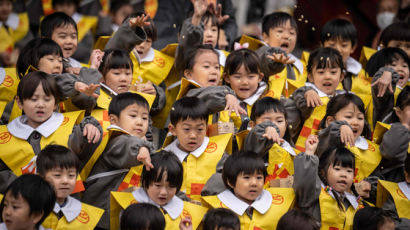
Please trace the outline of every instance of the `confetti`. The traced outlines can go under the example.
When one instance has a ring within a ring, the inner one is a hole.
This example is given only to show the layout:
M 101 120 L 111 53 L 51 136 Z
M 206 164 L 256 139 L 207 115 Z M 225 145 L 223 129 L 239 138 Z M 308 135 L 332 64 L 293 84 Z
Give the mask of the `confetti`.
M 308 20 L 306 20 L 303 22 L 308 23 Z
M 321 57 L 320 59 L 322 62 L 323 58 L 323 57 Z
M 176 28 L 176 24 L 173 24 L 173 28 Z
M 349 15 L 350 14 L 347 10 L 346 13 L 346 15 Z
M 327 33 L 327 36 L 330 37 L 331 36 L 330 33 Z
M 302 20 L 304 17 L 304 15 L 301 15 Z
M 294 5 L 294 8 L 297 8 L 297 5 Z
M 312 27 L 312 31 L 315 31 L 315 27 Z
M 298 21 L 302 21 L 302 18 L 299 18 Z
M 175 108 L 173 107 L 170 109 L 173 111 L 175 111 Z

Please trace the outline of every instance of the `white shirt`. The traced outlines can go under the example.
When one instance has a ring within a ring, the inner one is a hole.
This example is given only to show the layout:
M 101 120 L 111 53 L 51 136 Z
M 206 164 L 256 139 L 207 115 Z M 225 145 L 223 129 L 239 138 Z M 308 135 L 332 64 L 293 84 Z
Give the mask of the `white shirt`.
M 248 207 L 250 206 L 252 207 L 259 212 L 259 213 L 264 214 L 268 211 L 271 206 L 272 202 L 272 197 L 270 193 L 266 190 L 262 190 L 262 193 L 256 198 L 254 202 L 250 205 L 236 197 L 231 191 L 227 189 L 221 193 L 217 195 L 217 196 L 221 202 L 238 215 L 242 216 Z
M 199 147 L 195 150 L 192 152 L 188 153 L 182 150 L 178 147 L 179 143 L 178 139 L 175 140 L 170 144 L 164 148 L 164 150 L 172 152 L 177 156 L 181 163 L 182 162 L 183 162 L 185 158 L 186 158 L 188 154 L 191 154 L 197 158 L 199 158 L 203 153 L 207 147 L 209 142 L 209 138 L 205 136 L 203 142 L 200 147 Z
M 81 202 L 76 199 L 71 197 L 72 196 L 68 196 L 65 204 L 62 208 L 56 201 L 54 208 L 53 207 L 53 212 L 56 214 L 60 212 L 58 211 L 61 211 L 65 217 L 67 221 L 67 222 L 71 222 L 76 219 L 81 212 L 82 208 L 82 206 Z
M 44 122 L 36 128 L 32 128 L 32 127 L 26 124 L 27 123 L 27 119 L 26 115 L 23 115 L 18 117 L 10 122 L 7 126 L 8 131 L 14 136 L 21 139 L 26 140 L 27 140 L 32 133 L 32 132 L 36 131 L 40 133 L 43 137 L 47 138 L 48 137 L 56 131 L 61 125 L 64 119 L 64 115 L 60 113 L 53 112 L 53 113 L 49 119 Z

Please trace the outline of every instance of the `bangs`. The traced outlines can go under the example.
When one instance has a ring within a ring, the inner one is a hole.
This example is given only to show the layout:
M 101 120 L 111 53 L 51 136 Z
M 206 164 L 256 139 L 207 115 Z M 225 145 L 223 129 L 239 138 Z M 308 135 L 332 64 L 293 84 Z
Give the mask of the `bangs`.
M 46 38 L 43 38 L 40 45 L 38 48 L 39 56 L 37 57 L 41 58 L 47 55 L 56 55 L 62 58 L 63 58 L 62 50 L 61 49 L 59 45 L 54 41 L 50 39 Z
M 325 160 L 325 162 L 328 162 L 326 169 L 332 165 L 335 166 L 339 166 L 348 168 L 355 169 L 355 158 L 352 152 L 351 152 L 347 149 L 343 147 L 341 148 L 337 148 L 330 152 L 323 155 L 325 159 L 319 159 L 321 160 L 319 161 Z
M 124 51 L 120 50 L 106 50 L 101 63 L 99 70 L 103 76 L 103 77 L 112 69 L 129 69 L 133 70 L 133 65 L 130 57 L 129 54 Z
M 343 71 L 344 70 L 344 66 L 342 57 L 338 51 L 332 48 L 320 48 L 316 50 L 310 55 L 308 62 L 307 69 L 307 73 L 312 73 L 313 69 L 337 68 L 339 68 Z
M 18 86 L 17 92 L 17 96 L 22 100 L 28 99 L 32 97 L 33 96 L 35 91 L 40 84 L 42 85 L 44 93 L 48 96 L 52 96 L 55 98 L 55 102 L 57 103 L 60 96 L 55 79 L 49 75 L 43 72 L 38 71 L 36 72 L 31 72 L 24 77 L 23 77 Z
M 172 125 L 176 126 L 179 121 L 184 121 L 188 119 L 197 120 L 201 120 L 205 122 L 206 123 L 208 122 L 209 112 L 207 107 L 203 101 L 196 97 L 183 97 L 175 102 L 171 110 L 170 116 L 170 120 Z
M 167 173 L 167 180 L 172 187 L 177 187 L 177 189 L 180 185 L 181 179 L 181 170 L 177 167 L 172 167 L 168 168 L 162 167 L 158 169 L 158 172 L 157 176 L 154 181 L 156 182 L 160 182 L 165 172 Z
M 285 115 L 285 119 L 286 119 L 286 115 L 285 108 L 282 103 L 278 100 L 270 97 L 265 97 L 261 99 L 255 102 L 256 103 L 252 106 L 251 115 L 250 119 L 253 121 L 257 121 L 255 120 L 260 117 L 264 114 L 268 112 L 272 111 L 276 113 L 282 113 Z
M 379 51 L 372 55 L 367 64 L 365 69 L 369 76 L 374 76 L 379 69 L 379 68 L 383 67 L 387 65 L 392 65 L 394 61 L 396 61 L 401 58 L 410 66 L 410 60 L 406 53 L 401 49 L 400 48 L 392 47 L 388 47 Z
M 211 25 L 214 26 L 218 27 L 219 29 L 218 21 L 217 17 L 213 14 L 211 14 L 211 13 L 207 11 L 202 17 L 201 20 L 204 24 L 206 24 L 210 21 L 211 21 Z
M 228 55 L 225 65 L 224 71 L 227 75 L 231 75 L 237 72 L 241 67 L 243 65 L 248 73 L 254 73 L 259 74 L 260 72 L 260 68 L 259 59 L 256 53 L 253 51 L 246 49 L 239 49 L 241 50 L 234 51 Z
M 263 18 L 262 27 L 262 32 L 267 34 L 268 36 L 270 30 L 284 25 L 289 21 L 292 28 L 294 28 L 296 31 L 297 33 L 297 26 L 296 22 L 292 16 L 287 13 L 283 12 L 277 12 L 267 15 Z
M 381 36 L 380 34 L 380 39 L 379 43 L 384 45 L 382 46 L 387 47 L 389 42 L 392 41 L 405 41 L 405 42 L 410 40 L 410 24 L 405 22 L 397 22 L 392 24 L 382 31 Z

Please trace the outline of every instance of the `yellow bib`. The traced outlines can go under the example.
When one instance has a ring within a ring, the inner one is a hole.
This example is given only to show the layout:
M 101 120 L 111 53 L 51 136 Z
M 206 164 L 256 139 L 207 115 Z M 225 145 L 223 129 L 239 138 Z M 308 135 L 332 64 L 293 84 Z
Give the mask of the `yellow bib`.
M 197 229 L 202 220 L 203 217 L 207 211 L 207 209 L 201 206 L 188 202 L 184 202 L 184 207 L 182 212 L 180 216 L 174 220 L 167 214 L 164 215 L 166 223 L 166 230 L 172 230 L 179 229 L 180 220 L 188 216 L 191 217 L 192 223 L 192 229 Z M 119 229 L 119 220 L 120 212 L 126 209 L 130 204 L 139 203 L 135 199 L 132 193 L 122 192 L 111 192 L 110 201 L 110 229 Z
M 346 147 L 354 154 L 355 158 L 355 175 L 354 182 L 357 183 L 368 177 L 377 167 L 379 165 L 382 158 L 378 145 L 367 140 L 366 140 L 368 144 L 368 149 L 366 150 L 362 150 L 357 147 L 353 146 L 354 147 Z
M 144 83 L 150 80 L 153 84 L 158 85 L 166 79 L 170 71 L 174 64 L 174 58 L 154 49 L 154 57 L 153 61 L 149 62 L 143 62 L 139 64 L 134 52 L 130 52 L 130 56 L 133 63 L 133 84 L 137 82 Z
M 266 177 L 266 181 L 268 182 L 275 179 L 286 178 L 294 174 L 294 165 L 293 163 L 294 157 L 279 145 L 275 143 L 269 151 L 269 163 L 267 168 L 268 176 Z M 294 149 L 296 154 L 298 151 Z
M 361 52 L 361 56 L 360 54 L 359 62 L 363 65 L 361 66 L 366 66 L 366 65 L 368 61 L 371 57 L 373 54 L 377 52 L 378 51 L 369 47 L 363 46 Z
M 45 16 L 46 16 L 54 12 L 53 8 L 52 7 L 52 0 L 42 0 L 43 10 Z
M 28 15 L 26 12 L 18 14 L 18 19 L 16 16 L 15 21 L 17 27 L 14 29 L 10 24 L 7 30 L 4 26 L 0 26 L 0 37 L 2 41 L 1 43 L 0 41 L 0 52 L 10 52 L 14 49 L 14 44 L 22 39 L 27 33 L 29 29 L 29 23 Z
M 381 122 L 377 122 L 373 133 L 373 142 L 379 145 L 380 145 L 381 141 L 382 143 L 383 137 L 385 132 L 391 128 L 391 126 L 390 124 L 386 124 Z M 410 143 L 409 141 L 408 153 L 410 153 Z
M 68 222 L 65 216 L 59 219 L 57 217 L 55 213 L 51 212 L 49 216 L 45 219 L 42 225 L 44 228 L 56 230 L 71 230 L 69 229 L 75 230 L 79 229 L 86 230 L 93 230 L 96 226 L 104 212 L 104 210 L 84 203 L 82 203 L 82 208 L 80 213 L 77 218 L 70 222 Z
M 393 199 L 395 204 L 398 215 L 401 218 L 405 218 L 410 219 L 410 201 L 399 187 L 397 183 L 381 180 L 380 179 L 377 188 L 378 189 L 377 196 L 377 201 L 376 203 L 378 207 L 382 207 L 390 195 Z
M 17 93 L 17 87 L 19 83 L 19 79 L 16 74 L 16 69 L 14 68 L 0 68 L 0 75 L 4 74 L 4 79 L 3 81 L 0 85 L 0 101 L 10 102 L 14 99 Z
M 82 15 L 80 20 L 79 20 L 77 24 L 78 34 L 78 42 L 81 42 L 84 37 L 87 33 L 87 32 L 91 30 L 95 30 L 98 21 L 98 17 L 94 16 L 90 16 Z
M 111 102 L 112 98 L 112 96 L 107 93 L 103 90 L 100 90 L 100 94 L 97 100 L 97 105 L 98 107 L 103 109 L 108 110 L 110 102 Z M 149 107 L 150 109 L 155 99 L 155 96 L 153 95 L 143 93 L 134 91 L 130 91 L 130 92 L 139 94 L 140 95 L 144 97 L 147 101 L 149 105 Z
M 245 230 L 275 230 L 278 222 L 281 217 L 289 210 L 293 207 L 295 196 L 293 189 L 289 188 L 269 188 L 265 190 L 270 192 L 272 196 L 272 202 L 271 206 L 268 211 L 264 214 L 259 213 L 256 209 L 253 212 L 252 219 L 245 213 L 241 216 L 238 215 L 241 225 L 240 229 Z M 229 208 L 216 196 L 206 196 L 202 198 L 203 204 L 212 208 Z
M 239 42 L 242 46 L 244 43 L 248 43 L 249 44 L 248 49 L 255 51 L 261 47 L 266 45 L 261 41 L 259 40 L 254 38 L 247 35 L 242 35 L 242 36 Z
M 285 96 L 287 98 L 298 88 L 304 86 L 306 79 L 306 77 L 299 76 L 299 79 L 297 76 L 296 80 L 292 80 L 287 78 L 287 74 L 286 67 L 283 71 L 278 74 L 270 76 L 269 78 L 268 85 L 268 91 L 265 96 L 269 96 L 273 98 L 280 99 L 281 95 Z M 299 73 L 298 72 L 295 67 L 295 72 Z

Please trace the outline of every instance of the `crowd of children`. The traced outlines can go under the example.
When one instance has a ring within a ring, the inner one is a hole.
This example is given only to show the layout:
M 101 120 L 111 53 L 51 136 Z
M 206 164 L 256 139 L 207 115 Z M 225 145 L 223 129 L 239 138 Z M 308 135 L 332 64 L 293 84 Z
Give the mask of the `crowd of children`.
M 242 35 L 229 51 L 219 49 L 218 41 L 223 23 L 229 18 L 221 14 L 215 1 L 193 0 L 193 15 L 185 20 L 179 34 L 179 43 L 169 45 L 161 51 L 152 48 L 152 43 L 158 39 L 154 21 L 146 13 L 134 13 L 131 3 L 113 1 L 110 20 L 78 14 L 78 1 L 56 0 L 49 4 L 56 12 L 46 15 L 41 21 L 40 34 L 20 49 L 13 67 L 11 57 L 15 44 L 22 39 L 27 31 L 27 14 L 11 12 L 12 0 L 0 0 L 0 11 L 8 13 L 0 16 L 0 32 L 2 39 L 0 45 L 0 106 L 0 229 L 111 229 L 116 230 L 157 229 L 232 229 L 272 230 L 321 229 L 410 229 L 410 108 L 409 59 L 410 28 L 408 21 L 394 23 L 381 31 L 379 51 L 364 47 L 359 62 L 350 55 L 358 48 L 356 27 L 349 20 L 332 19 L 321 28 L 318 48 L 297 58 L 293 53 L 299 35 L 295 19 L 287 13 L 275 12 L 263 17 L 261 39 Z

